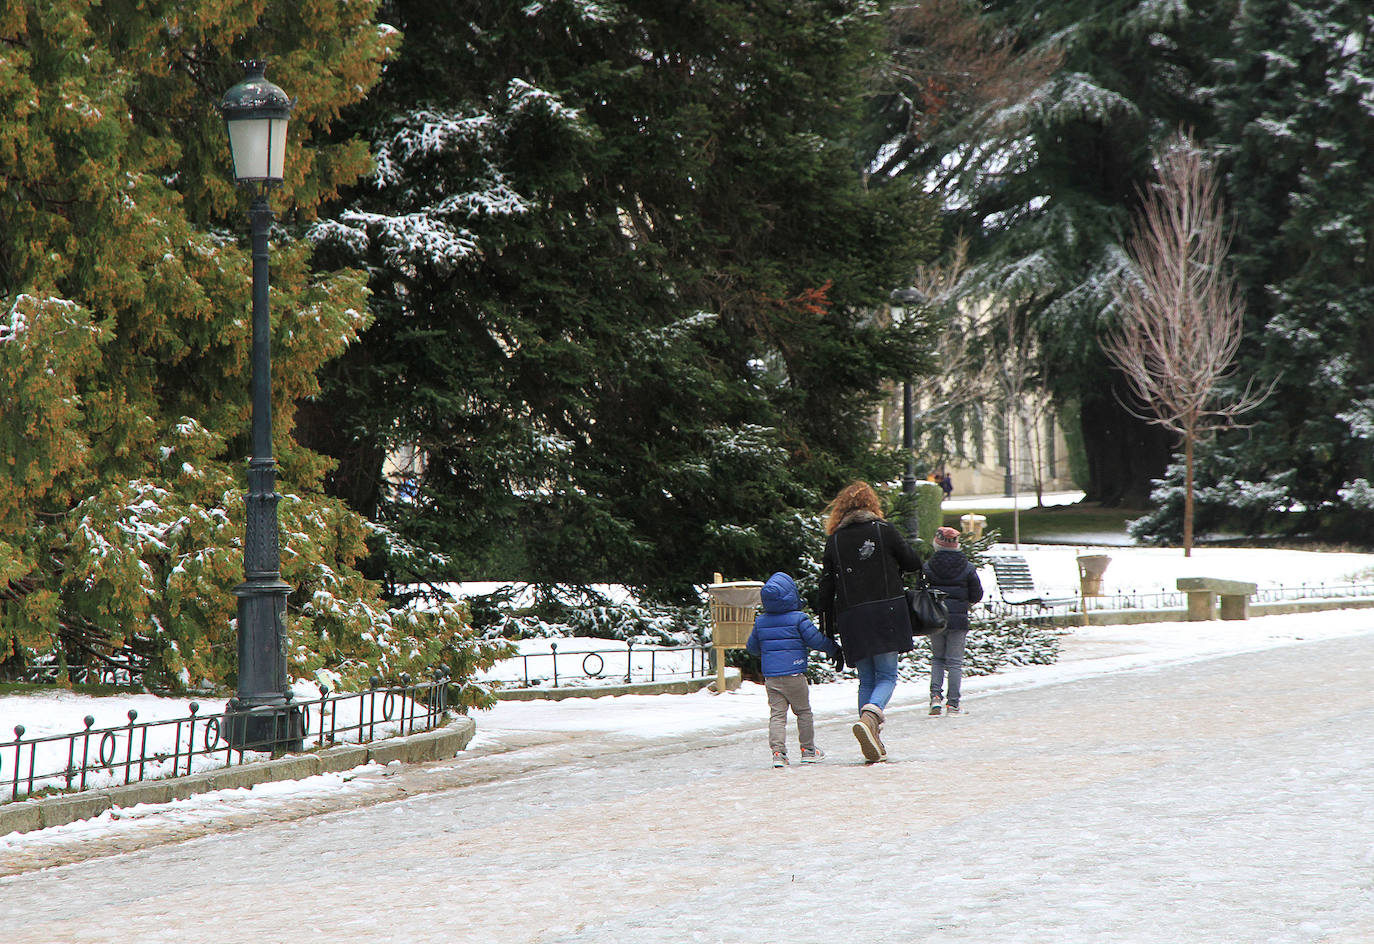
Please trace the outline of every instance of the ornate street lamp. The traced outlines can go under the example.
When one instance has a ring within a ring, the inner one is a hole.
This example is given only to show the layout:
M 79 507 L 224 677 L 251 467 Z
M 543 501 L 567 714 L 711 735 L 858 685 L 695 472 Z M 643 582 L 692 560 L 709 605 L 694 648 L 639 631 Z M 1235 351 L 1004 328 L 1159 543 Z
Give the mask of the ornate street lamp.
M 254 192 L 250 210 L 252 265 L 252 425 L 244 548 L 245 581 L 233 590 L 238 598 L 238 690 L 227 714 L 227 739 L 235 749 L 299 750 L 302 733 L 301 713 L 292 705 L 286 669 L 285 600 L 292 588 L 281 579 L 275 464 L 272 449 L 268 239 L 272 216 L 267 193 L 283 179 L 287 122 L 294 102 L 277 86 L 264 78 L 265 61 L 243 62 L 247 78 L 226 92 L 219 106 L 226 123 L 236 181 Z
M 916 488 L 914 444 L 912 387 L 909 375 L 903 377 L 903 448 L 906 458 L 906 464 L 902 482 L 902 489 L 909 499 L 910 517 L 906 524 L 909 535 L 913 541 L 919 536 L 919 516 L 916 503 L 913 498 Z M 890 306 L 894 323 L 900 323 L 905 316 L 906 309 L 923 306 L 929 301 L 925 294 L 914 288 L 896 289 L 890 294 Z

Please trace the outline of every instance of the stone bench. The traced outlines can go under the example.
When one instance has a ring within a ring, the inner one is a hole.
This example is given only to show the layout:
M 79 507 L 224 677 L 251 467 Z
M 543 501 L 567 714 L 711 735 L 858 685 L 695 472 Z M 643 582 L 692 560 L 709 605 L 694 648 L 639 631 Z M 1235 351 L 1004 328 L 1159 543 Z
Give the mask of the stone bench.
M 1257 592 L 1257 584 L 1252 582 L 1202 577 L 1177 578 L 1177 589 L 1187 594 L 1187 621 L 1217 619 L 1217 601 L 1220 600 L 1220 618 L 1224 620 L 1240 620 L 1249 619 L 1249 598 Z

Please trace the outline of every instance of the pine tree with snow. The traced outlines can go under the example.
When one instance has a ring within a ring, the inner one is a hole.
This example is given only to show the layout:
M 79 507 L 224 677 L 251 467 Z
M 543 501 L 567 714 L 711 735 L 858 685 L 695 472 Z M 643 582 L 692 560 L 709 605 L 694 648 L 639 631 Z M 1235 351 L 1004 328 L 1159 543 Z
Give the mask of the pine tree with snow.
M 1194 4 L 1131 0 L 1068 3 L 1063 0 L 991 0 L 980 5 L 993 43 L 1000 37 L 1035 70 L 1057 60 L 1058 66 L 1041 85 L 1009 97 L 997 108 L 961 106 L 957 99 L 908 164 L 894 171 L 934 181 L 947 209 L 948 226 L 969 236 L 971 268 L 963 289 L 977 303 L 999 305 L 1009 323 L 1024 325 L 1036 342 L 1012 356 L 1034 359 L 1027 369 L 1030 381 L 1044 385 L 1062 407 L 1077 406 L 1089 468 L 1088 499 L 1143 506 L 1153 477 L 1161 474 L 1173 446 L 1170 436 L 1130 414 L 1124 382 L 1101 352 L 1100 339 L 1114 317 L 1113 285 L 1123 270 L 1122 242 L 1139 201 L 1138 188 L 1148 181 L 1151 150 L 1184 124 L 1205 133 L 1208 123 L 1207 88 L 1216 50 L 1223 47 L 1230 3 Z
M 231 179 L 218 98 L 242 77 L 239 58 L 268 58 L 273 78 L 295 97 L 286 183 L 273 198 L 281 218 L 272 247 L 275 450 L 281 464 L 282 576 L 294 586 L 288 622 L 291 672 L 356 680 L 448 662 L 460 679 L 491 654 L 472 644 L 457 610 L 423 614 L 390 610 L 353 565 L 365 548 L 367 523 L 319 488 L 329 462 L 292 442 L 293 406 L 317 394 L 316 370 L 357 338 L 366 320 L 366 287 L 355 272 L 310 270 L 311 244 L 294 237 L 319 204 L 369 167 L 365 143 L 325 132 L 375 82 L 394 45 L 392 33 L 378 28 L 368 4 L 324 2 L 309 5 L 150 2 L 114 8 L 69 0 L 8 3 L 0 21 L 0 392 L 0 450 L 5 470 L 0 497 L 0 674 L 20 675 L 42 661 L 77 668 L 115 662 L 145 668 L 148 683 L 175 686 L 234 683 L 234 586 L 242 580 L 243 489 L 249 413 L 250 281 L 245 200 Z
M 855 141 L 866 74 L 881 56 L 881 20 L 869 2 L 805 3 L 776 8 L 732 0 L 492 3 L 395 0 L 383 12 L 405 35 L 401 53 L 370 100 L 347 114 L 348 126 L 372 135 L 378 167 L 314 230 L 326 259 L 368 270 L 376 319 L 362 343 L 330 367 L 320 408 L 310 412 L 306 440 L 339 459 L 331 490 L 385 523 L 403 544 L 440 550 L 448 564 L 389 551 L 392 576 L 487 575 L 549 581 L 617 581 L 680 596 L 718 571 L 745 576 L 793 566 L 817 544 L 809 520 L 847 475 L 888 476 L 899 466 L 870 450 L 866 416 L 884 381 L 916 359 L 916 337 L 880 326 L 869 316 L 930 245 L 932 215 L 909 187 L 865 187 Z M 384 482 L 383 459 L 412 448 L 421 458 L 410 481 Z
M 1276 530 L 1316 533 L 1331 539 L 1367 539 L 1374 517 L 1369 484 L 1374 474 L 1374 296 L 1369 285 L 1374 267 L 1369 221 L 1374 215 L 1374 14 L 1367 3 L 1266 0 L 1241 6 L 1234 25 L 1234 52 L 1225 58 L 1216 98 L 1220 120 L 1215 142 L 1228 162 L 1227 197 L 1236 210 L 1238 234 L 1232 258 L 1248 291 L 1248 343 L 1241 352 L 1246 375 L 1277 386 L 1248 431 L 1219 441 L 1215 466 L 1222 475 L 1207 496 L 1216 514 L 1254 534 Z

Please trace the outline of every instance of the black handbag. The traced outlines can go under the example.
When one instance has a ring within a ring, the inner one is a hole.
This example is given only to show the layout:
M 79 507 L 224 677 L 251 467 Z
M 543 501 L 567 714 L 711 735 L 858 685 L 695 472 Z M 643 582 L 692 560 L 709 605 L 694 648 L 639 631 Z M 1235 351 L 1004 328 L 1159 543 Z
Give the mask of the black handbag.
M 945 632 L 948 620 L 948 608 L 945 601 L 946 593 L 929 587 L 923 579 L 920 587 L 905 590 L 913 633 L 917 635 L 935 635 Z

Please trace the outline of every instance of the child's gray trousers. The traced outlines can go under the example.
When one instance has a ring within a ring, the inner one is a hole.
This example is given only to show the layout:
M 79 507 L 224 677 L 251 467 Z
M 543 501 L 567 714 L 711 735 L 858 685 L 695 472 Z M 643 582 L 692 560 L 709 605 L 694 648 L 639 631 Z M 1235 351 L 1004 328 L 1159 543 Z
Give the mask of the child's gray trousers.
M 766 677 L 765 684 L 770 711 L 769 728 L 769 743 L 772 751 L 786 754 L 786 723 L 789 706 L 796 717 L 800 747 L 804 750 L 815 750 L 814 736 L 813 713 L 810 706 L 808 682 L 804 674 Z

